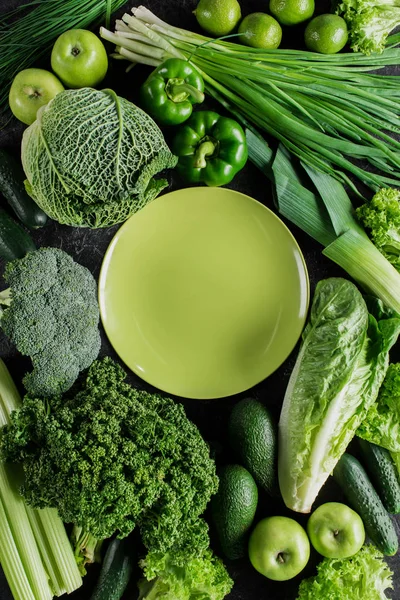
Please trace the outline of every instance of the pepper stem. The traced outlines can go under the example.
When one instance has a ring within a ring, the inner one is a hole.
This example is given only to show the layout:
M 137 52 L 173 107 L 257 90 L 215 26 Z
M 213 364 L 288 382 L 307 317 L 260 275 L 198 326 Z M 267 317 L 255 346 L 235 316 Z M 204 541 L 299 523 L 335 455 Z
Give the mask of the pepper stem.
M 195 158 L 194 163 L 194 167 L 201 169 L 207 167 L 206 157 L 214 154 L 216 148 L 216 144 L 209 140 L 208 140 L 201 143 L 196 150 L 194 157 Z
M 193 98 L 195 103 L 202 103 L 204 100 L 204 94 L 199 90 L 193 86 L 184 82 L 185 83 L 173 84 L 168 87 L 168 95 L 170 99 L 174 102 L 180 102 L 185 101 L 189 97 Z

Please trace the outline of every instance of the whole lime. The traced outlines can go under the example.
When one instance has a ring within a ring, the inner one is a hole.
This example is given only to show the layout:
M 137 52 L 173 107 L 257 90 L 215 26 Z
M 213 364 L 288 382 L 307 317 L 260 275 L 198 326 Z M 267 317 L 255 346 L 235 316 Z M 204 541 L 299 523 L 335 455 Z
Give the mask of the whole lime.
M 237 0 L 200 0 L 194 13 L 201 28 L 213 36 L 218 37 L 227 35 L 233 31 L 241 19 L 241 9 Z
M 315 4 L 314 0 L 270 0 L 269 8 L 271 12 L 282 25 L 296 25 L 310 19 L 314 13 L 315 8 Z
M 282 39 L 282 30 L 280 24 L 271 16 L 264 13 L 257 12 L 249 15 L 244 18 L 239 27 L 238 31 L 241 35 L 239 39 L 241 43 L 257 48 L 270 49 L 275 49 L 279 47 Z
M 340 16 L 332 14 L 323 14 L 312 19 L 305 29 L 305 43 L 308 49 L 315 52 L 326 54 L 333 54 L 339 52 L 346 44 L 348 40 L 348 31 L 346 21 Z

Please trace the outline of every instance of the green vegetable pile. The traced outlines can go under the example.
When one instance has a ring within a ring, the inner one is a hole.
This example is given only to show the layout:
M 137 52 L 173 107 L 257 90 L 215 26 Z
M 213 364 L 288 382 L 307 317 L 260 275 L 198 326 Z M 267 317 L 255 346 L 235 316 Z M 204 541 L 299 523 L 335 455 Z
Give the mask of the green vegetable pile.
M 27 179 L 26 186 L 28 192 L 42 210 L 52 218 L 63 224 L 96 228 L 110 226 L 122 222 L 158 195 L 167 184 L 165 179 L 154 179 L 155 175 L 165 168 L 176 166 L 176 159 L 170 152 L 158 127 L 146 113 L 128 101 L 119 97 L 111 90 L 99 91 L 89 88 L 60 92 L 50 103 L 38 111 L 37 120 L 24 132 L 22 144 L 22 162 Z
M 100 350 L 99 311 L 97 300 L 97 286 L 94 278 L 88 269 L 78 264 L 64 251 L 54 248 L 42 248 L 7 264 L 4 277 L 10 288 L 0 293 L 0 304 L 5 307 L 1 312 L 0 327 L 15 345 L 21 354 L 31 357 L 34 370 L 25 376 L 23 382 L 25 387 L 32 395 L 49 396 L 62 393 L 69 389 L 78 377 L 80 371 L 87 369 L 96 358 Z
M 2 439 L 2 457 L 8 460 L 22 462 L 26 479 L 21 492 L 30 506 L 42 508 L 47 506 L 56 507 L 63 521 L 77 524 L 97 538 L 108 538 L 116 532 L 122 537 L 128 535 L 138 524 L 145 546 L 152 551 L 166 553 L 173 548 L 175 562 L 184 564 L 189 557 L 197 554 L 208 547 L 207 525 L 200 517 L 218 486 L 214 463 L 210 457 L 209 449 L 195 426 L 186 417 L 182 406 L 173 400 L 134 389 L 126 383 L 124 370 L 109 358 L 94 362 L 81 386 L 71 395 L 48 400 L 27 396 L 21 409 L 13 413 L 10 427 L 5 429 Z

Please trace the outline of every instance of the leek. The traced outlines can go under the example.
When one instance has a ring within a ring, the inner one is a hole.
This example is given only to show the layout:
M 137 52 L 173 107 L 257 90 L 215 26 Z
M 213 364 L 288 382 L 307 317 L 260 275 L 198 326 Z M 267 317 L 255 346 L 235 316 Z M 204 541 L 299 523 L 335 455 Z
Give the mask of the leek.
M 66 592 L 71 593 L 83 584 L 64 526 L 55 509 L 36 510 L 26 506 L 18 491 L 19 475 L 18 466 L 0 464 L 0 561 L 15 600 L 51 600 L 54 594 L 59 596 Z M 0 427 L 10 424 L 10 413 L 21 405 L 21 400 L 15 385 L 3 361 L 0 358 Z
M 400 117 L 398 113 L 398 99 L 400 95 L 399 76 L 386 76 L 375 73 L 380 69 L 400 62 L 399 38 L 391 38 L 390 45 L 382 55 L 365 56 L 357 53 L 329 55 L 293 50 L 260 50 L 223 40 L 216 40 L 168 25 L 143 7 L 132 9 L 133 15 L 126 14 L 117 22 L 114 34 L 102 27 L 99 35 L 116 45 L 115 55 L 136 63 L 156 65 L 173 56 L 188 60 L 204 77 L 207 93 L 219 100 L 224 99 L 230 106 L 233 113 L 237 112 L 254 126 L 277 139 L 294 155 L 313 169 L 323 172 L 352 187 L 355 192 L 359 193 L 348 173 L 352 174 L 373 190 L 389 185 L 400 185 L 400 142 L 387 133 L 400 133 Z M 354 158 L 362 158 L 378 169 L 377 174 L 352 162 Z

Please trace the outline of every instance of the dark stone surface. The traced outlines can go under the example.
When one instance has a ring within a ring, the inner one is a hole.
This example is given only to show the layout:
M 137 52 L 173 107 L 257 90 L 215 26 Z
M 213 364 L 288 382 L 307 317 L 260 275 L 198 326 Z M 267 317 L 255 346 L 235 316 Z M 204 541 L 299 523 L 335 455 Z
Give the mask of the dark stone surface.
M 77 261 L 91 269 L 94 275 L 98 276 L 104 253 L 118 227 L 105 230 L 92 230 L 71 228 L 52 223 L 45 228 L 32 234 L 37 245 L 56 246 L 70 253 Z M 253 570 L 247 559 L 226 564 L 236 584 L 228 600 L 292 600 L 296 598 L 299 581 L 304 577 L 314 574 L 318 558 L 314 552 L 309 564 L 300 576 L 288 583 L 274 583 L 264 578 Z M 238 398 L 233 397 L 224 400 L 198 401 L 179 399 L 184 405 L 190 418 L 194 420 L 215 450 L 218 464 L 232 461 L 226 438 L 226 425 L 229 412 Z M 278 418 L 286 386 L 297 352 L 297 348 L 280 369 L 249 393 L 264 402 Z M 321 247 L 308 238 L 304 233 L 290 226 L 304 254 L 309 272 L 312 292 L 320 279 L 330 276 L 343 275 L 342 271 L 321 254 Z M 147 0 L 146 5 L 159 16 L 172 24 L 191 29 L 197 29 L 195 19 L 191 12 L 196 6 L 196 0 Z M 255 198 L 273 209 L 270 185 L 267 179 L 263 176 L 249 163 L 230 186 Z M 125 75 L 123 65 L 112 63 L 106 85 L 130 100 L 136 101 L 139 84 L 148 71 L 140 67 L 135 68 L 129 75 Z M 29 366 L 29 362 L 16 354 L 15 349 L 1 336 L 0 341 L 0 355 L 6 362 L 17 382 Z M 0 146 L 8 149 L 18 155 L 23 126 L 13 120 L 0 133 Z M 274 514 L 289 515 L 282 503 L 272 501 L 261 493 L 258 511 L 258 518 Z M 90 596 L 91 588 L 98 574 L 98 567 L 94 566 L 90 570 L 82 589 L 71 596 L 72 600 L 87 600 Z M 329 481 L 320 494 L 316 505 L 331 500 L 342 500 L 341 494 L 333 481 Z M 244 15 L 256 11 L 267 11 L 267 0 L 241 0 Z M 400 599 L 400 564 L 397 557 L 388 560 L 395 572 L 395 589 L 391 597 Z M 284 32 L 284 45 L 298 47 L 302 32 L 291 29 Z M 12 600 L 4 576 L 0 571 L 0 600 Z M 16 0 L 0 0 L 1 13 L 23 2 Z M 104 333 L 101 355 L 115 355 Z M 133 385 L 150 389 L 150 387 L 134 375 L 129 374 L 130 381 Z M 179 182 L 169 173 L 170 191 L 179 188 Z M 318 0 L 318 13 L 327 11 L 329 2 Z M 124 597 L 135 599 L 137 595 L 132 591 Z M 218 552 L 218 545 L 212 534 L 212 545 Z M 305 525 L 307 518 L 299 516 L 298 520 Z M 138 3 L 128 2 L 121 14 L 130 6 Z M 42 66 L 49 69 L 49 63 L 44 61 Z

